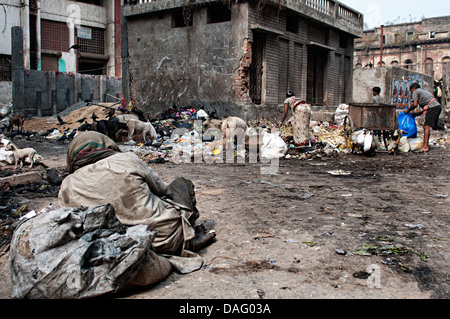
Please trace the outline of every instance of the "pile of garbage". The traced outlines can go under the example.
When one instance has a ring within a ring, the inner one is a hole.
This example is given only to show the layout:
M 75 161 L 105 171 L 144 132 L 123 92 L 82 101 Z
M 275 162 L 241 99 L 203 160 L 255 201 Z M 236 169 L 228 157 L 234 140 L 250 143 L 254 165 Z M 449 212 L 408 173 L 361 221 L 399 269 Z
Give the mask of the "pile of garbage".
M 333 122 L 324 122 L 310 121 L 310 138 L 309 145 L 299 147 L 294 143 L 293 134 L 293 128 L 290 123 L 282 124 L 263 119 L 248 122 L 248 127 L 245 148 L 230 150 L 224 148 L 222 133 L 218 126 L 217 133 L 206 133 L 202 126 L 203 121 L 211 118 L 216 119 L 215 112 L 209 113 L 200 108 L 189 107 L 176 109 L 172 108 L 162 113 L 160 118 L 150 120 L 157 133 L 157 139 L 150 143 L 146 143 L 137 136 L 133 136 L 133 140 L 124 139 L 118 143 L 121 150 L 135 152 L 145 161 L 149 163 L 165 163 L 220 162 L 233 158 L 248 158 L 256 146 L 258 155 L 266 158 L 307 159 L 318 157 L 334 157 L 351 153 L 373 153 L 377 151 L 396 151 L 407 152 L 416 150 L 421 147 L 421 140 L 414 136 L 402 136 L 396 135 L 387 143 L 383 137 L 370 130 L 362 129 L 352 131 L 348 126 L 349 106 L 341 103 L 336 109 Z M 75 127 L 78 118 L 88 118 L 94 113 L 98 115 L 100 119 L 105 118 L 108 110 L 102 109 L 100 104 L 89 105 L 83 102 L 78 104 L 61 114 L 66 122 L 73 123 L 68 129 L 77 134 Z M 45 133 L 45 138 L 52 141 L 60 141 L 65 137 L 62 129 L 53 125 L 53 128 Z
M 12 110 L 12 103 L 10 103 L 0 107 L 0 131 L 2 131 L 6 130 L 10 128 L 12 124 L 11 122 Z

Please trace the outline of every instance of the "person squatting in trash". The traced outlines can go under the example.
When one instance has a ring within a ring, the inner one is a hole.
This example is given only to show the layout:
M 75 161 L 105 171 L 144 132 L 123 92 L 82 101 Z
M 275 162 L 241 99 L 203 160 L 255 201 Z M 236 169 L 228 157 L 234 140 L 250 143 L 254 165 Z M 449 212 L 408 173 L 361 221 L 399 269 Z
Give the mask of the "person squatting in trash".
M 121 151 L 113 140 L 103 134 L 93 131 L 86 131 L 77 135 L 69 145 L 67 155 L 67 164 L 69 175 L 63 180 L 58 196 L 61 206 L 70 207 L 92 207 L 108 203 L 112 205 L 119 220 L 123 225 L 132 226 L 142 224 L 150 225 L 150 230 L 157 232 L 153 245 L 156 253 L 172 255 L 180 255 L 186 250 L 194 252 L 210 244 L 215 236 L 215 232 L 206 233 L 203 227 L 194 224 L 200 215 L 196 207 L 196 201 L 193 183 L 185 178 L 177 178 L 170 184 L 165 183 L 151 168 L 134 153 Z
M 442 108 L 440 104 L 437 100 L 432 93 L 426 90 L 422 89 L 418 83 L 414 83 L 410 85 L 411 99 L 412 102 L 410 107 L 405 109 L 403 113 L 407 114 L 419 106 L 423 110 L 415 115 L 425 114 L 425 121 L 423 126 L 424 132 L 423 143 L 423 147 L 419 150 L 422 152 L 429 152 L 429 141 L 431 129 L 436 130 L 438 129 L 438 124 L 440 115 Z
M 293 130 L 293 134 L 294 142 L 296 146 L 310 146 L 310 131 L 311 109 L 310 105 L 304 100 L 295 96 L 294 92 L 288 91 L 286 94 L 286 99 L 284 102 L 284 110 L 281 121 L 281 125 L 283 124 L 287 116 L 289 109 L 291 109 L 293 114 L 292 118 L 288 121 L 292 123 Z

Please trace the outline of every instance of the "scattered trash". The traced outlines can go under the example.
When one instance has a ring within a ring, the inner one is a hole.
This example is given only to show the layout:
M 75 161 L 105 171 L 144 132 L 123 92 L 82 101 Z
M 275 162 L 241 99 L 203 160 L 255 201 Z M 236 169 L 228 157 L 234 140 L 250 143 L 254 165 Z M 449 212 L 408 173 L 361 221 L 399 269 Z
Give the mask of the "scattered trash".
M 23 216 L 18 219 L 20 220 L 29 219 L 34 217 L 38 215 L 37 214 L 35 210 L 33 210 L 29 212 Z
M 276 185 L 270 182 L 268 182 L 263 180 L 259 180 L 260 183 L 270 185 L 274 187 L 281 187 L 278 185 Z
M 322 234 L 324 235 L 329 236 L 331 236 L 329 237 L 334 236 L 334 232 L 332 229 L 331 231 L 327 231 Z
M 411 228 L 415 228 L 422 229 L 427 228 L 422 224 L 404 224 L 404 226 Z
M 338 170 L 331 170 L 333 171 L 328 171 L 326 172 L 332 175 L 339 176 L 347 176 L 351 174 L 352 173 L 348 171 Z
M 305 191 L 303 192 L 298 194 L 295 196 L 299 199 L 308 199 L 313 196 L 313 194 L 307 191 Z
M 353 272 L 353 277 L 360 279 L 366 279 L 370 277 L 370 274 L 368 272 L 364 271 L 359 271 L 354 273 Z
M 388 245 L 379 247 L 374 245 L 367 244 L 358 248 L 354 251 L 352 253 L 356 255 L 367 256 L 375 255 L 379 256 L 383 256 L 400 255 L 405 254 L 411 252 L 419 256 L 420 260 L 426 262 L 428 258 L 428 254 L 421 252 L 416 251 L 416 250 L 400 246 L 394 245 Z
M 306 244 L 310 247 L 312 247 L 316 246 L 317 242 L 313 241 L 302 241 L 302 243 Z
M 340 255 L 346 255 L 347 253 L 345 250 L 341 249 L 335 249 L 335 252 Z

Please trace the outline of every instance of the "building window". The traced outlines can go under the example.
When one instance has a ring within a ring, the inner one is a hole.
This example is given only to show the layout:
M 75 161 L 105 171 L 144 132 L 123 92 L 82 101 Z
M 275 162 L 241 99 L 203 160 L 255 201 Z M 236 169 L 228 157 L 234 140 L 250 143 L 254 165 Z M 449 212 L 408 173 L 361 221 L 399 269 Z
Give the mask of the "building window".
M 207 23 L 217 23 L 231 21 L 231 9 L 228 7 L 222 4 L 214 4 L 207 7 Z
M 9 55 L 0 55 L 0 81 L 12 81 L 12 73 L 11 68 L 12 70 L 11 61 L 11 56 Z
M 104 55 L 105 51 L 105 30 L 100 28 L 90 27 L 78 27 L 77 30 L 77 43 L 79 46 L 79 52 L 97 54 Z
M 429 58 L 426 59 L 425 69 L 425 73 L 429 75 L 434 75 L 434 63 L 433 59 Z
M 193 25 L 193 10 L 188 8 L 179 8 L 174 10 L 173 10 L 172 14 L 171 27 L 174 28 L 178 28 L 182 27 L 191 26 Z
M 347 48 L 348 46 L 348 39 L 347 35 L 346 35 L 342 33 L 339 36 L 339 47 L 342 48 Z
M 407 35 L 407 41 L 412 41 L 414 37 L 414 32 L 408 32 Z
M 73 1 L 85 3 L 90 4 L 101 6 L 105 5 L 104 4 L 104 0 L 73 0 Z
M 407 59 L 404 64 L 405 69 L 412 70 L 413 70 L 413 61 L 409 59 Z
M 298 33 L 299 27 L 299 17 L 295 15 L 291 14 L 288 14 L 286 18 L 286 31 L 292 32 L 294 33 Z
M 61 52 L 68 52 L 70 43 L 69 38 L 69 28 L 66 23 L 42 19 L 41 22 L 41 46 L 42 50 L 47 50 Z

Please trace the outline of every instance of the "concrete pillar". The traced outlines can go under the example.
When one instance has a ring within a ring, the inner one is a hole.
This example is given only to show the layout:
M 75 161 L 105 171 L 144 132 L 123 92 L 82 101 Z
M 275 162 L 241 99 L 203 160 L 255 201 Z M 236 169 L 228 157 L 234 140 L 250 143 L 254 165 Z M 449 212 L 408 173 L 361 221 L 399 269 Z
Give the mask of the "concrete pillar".
M 42 105 L 42 92 L 40 91 L 36 91 L 36 103 L 37 115 L 38 117 L 42 117 L 43 116 Z
M 36 27 L 37 47 L 37 59 L 38 69 L 40 72 L 41 68 L 41 22 L 41 0 L 37 0 L 37 14 Z
M 103 103 L 104 102 L 106 102 L 106 98 L 107 88 L 107 80 L 105 75 L 100 75 L 99 78 L 99 101 Z
M 23 35 L 23 28 L 16 26 L 11 28 L 12 61 L 12 93 L 13 107 L 14 111 L 18 111 L 24 109 L 24 68 Z
M 124 16 L 122 11 L 121 28 L 121 48 L 122 70 L 122 90 L 126 104 L 127 106 L 131 99 L 130 84 L 131 86 L 130 79 L 129 69 L 128 50 L 128 39 L 127 24 L 127 20 L 125 16 Z M 122 9 L 123 12 L 123 6 Z
M 21 15 L 21 25 L 23 28 L 23 50 L 24 69 L 30 69 L 30 24 L 29 13 L 30 15 L 29 8 L 29 0 L 21 0 L 22 4 L 20 13 Z
M 73 75 L 74 79 L 74 95 L 75 103 L 76 103 L 80 102 L 82 98 L 81 91 L 81 74 L 77 73 L 76 73 Z
M 58 112 L 57 102 L 56 85 L 56 79 L 55 72 L 48 72 L 47 75 L 47 92 L 49 107 L 48 109 L 52 110 L 52 116 L 56 116 Z

